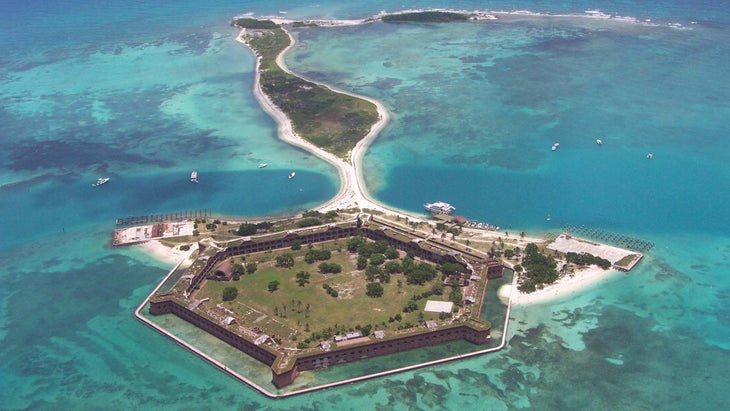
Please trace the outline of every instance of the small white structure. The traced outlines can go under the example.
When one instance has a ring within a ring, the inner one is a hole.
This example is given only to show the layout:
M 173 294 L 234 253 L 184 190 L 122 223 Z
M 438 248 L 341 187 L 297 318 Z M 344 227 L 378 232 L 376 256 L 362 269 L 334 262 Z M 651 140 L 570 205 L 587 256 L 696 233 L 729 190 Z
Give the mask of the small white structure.
M 257 338 L 254 342 L 255 345 L 260 345 L 269 341 L 273 341 L 273 339 L 269 336 L 265 334 L 263 334 Z
M 222 320 L 221 324 L 228 326 L 235 322 L 236 322 L 235 318 L 231 316 L 228 316 Z
M 453 302 L 438 301 L 428 300 L 424 309 L 425 312 L 442 313 L 448 313 L 452 312 L 453 306 Z
M 382 330 L 377 330 L 373 333 L 376 339 L 383 339 L 385 336 L 385 332 Z

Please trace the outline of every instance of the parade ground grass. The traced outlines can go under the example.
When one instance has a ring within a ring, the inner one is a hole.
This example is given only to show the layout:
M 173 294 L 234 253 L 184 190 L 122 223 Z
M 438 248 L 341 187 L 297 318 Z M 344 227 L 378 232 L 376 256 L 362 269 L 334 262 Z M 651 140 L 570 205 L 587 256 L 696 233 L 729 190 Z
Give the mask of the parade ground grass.
M 319 261 L 309 264 L 304 261 L 304 256 L 309 249 L 305 246 L 299 251 L 284 250 L 270 253 L 260 253 L 246 256 L 246 263 L 257 262 L 257 271 L 252 274 L 243 274 L 238 281 L 222 281 L 206 280 L 196 295 L 197 299 L 211 298 L 206 304 L 209 308 L 214 305 L 231 311 L 244 322 L 243 326 L 260 328 L 263 332 L 280 338 L 285 345 L 292 335 L 301 340 L 314 332 L 319 332 L 328 328 L 343 330 L 355 329 L 370 324 L 375 329 L 395 330 L 424 321 L 438 318 L 439 314 L 422 312 L 427 300 L 447 301 L 449 287 L 445 287 L 444 294 L 417 300 L 418 309 L 408 313 L 402 311 L 414 295 L 419 295 L 431 290 L 431 285 L 441 281 L 440 276 L 422 285 L 408 285 L 403 274 L 392 274 L 390 283 L 383 283 L 383 297 L 375 298 L 366 295 L 367 282 L 364 270 L 356 270 L 357 254 L 350 254 L 342 244 L 327 243 L 318 244 L 316 248 L 332 249 L 332 257 L 325 262 L 342 265 L 342 272 L 335 274 L 321 274 L 318 269 Z M 275 267 L 275 256 L 290 252 L 296 261 L 292 268 Z M 223 288 L 235 286 L 239 294 L 234 301 L 222 301 Z M 309 282 L 303 286 L 298 285 L 296 274 L 304 270 L 310 274 Z M 338 292 L 336 299 L 325 290 L 323 284 L 327 284 Z M 273 281 L 279 281 L 278 289 L 269 292 L 269 284 Z M 234 262 L 241 263 L 241 257 L 235 257 Z M 393 320 L 400 314 L 401 320 Z

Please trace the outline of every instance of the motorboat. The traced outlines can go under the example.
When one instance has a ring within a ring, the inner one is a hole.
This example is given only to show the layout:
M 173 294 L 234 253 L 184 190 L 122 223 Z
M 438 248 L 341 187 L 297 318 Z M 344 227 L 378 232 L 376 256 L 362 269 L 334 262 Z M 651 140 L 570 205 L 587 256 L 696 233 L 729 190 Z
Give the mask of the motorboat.
M 601 144 L 602 146 L 602 141 L 601 139 L 597 139 L 596 142 L 596 144 L 600 146 Z
M 442 214 L 449 215 L 457 209 L 455 207 L 447 203 L 441 201 L 433 203 L 425 203 L 424 208 L 432 214 Z
M 558 149 L 559 145 L 559 143 L 554 143 L 552 147 L 552 151 L 556 151 Z
M 198 174 L 197 171 L 193 170 L 190 176 L 190 181 L 196 183 L 198 183 L 198 177 L 197 179 Z
M 91 184 L 93 188 L 104 184 L 108 182 L 111 179 L 108 177 L 104 177 L 102 178 L 98 178 L 96 182 L 96 183 Z
M 653 158 L 653 154 L 652 153 L 648 153 L 650 154 L 647 154 L 647 159 L 651 159 Z
M 259 163 L 258 168 L 264 168 L 268 166 L 268 164 L 266 163 Z
M 296 174 L 293 170 L 288 176 L 289 179 L 293 179 L 295 176 Z

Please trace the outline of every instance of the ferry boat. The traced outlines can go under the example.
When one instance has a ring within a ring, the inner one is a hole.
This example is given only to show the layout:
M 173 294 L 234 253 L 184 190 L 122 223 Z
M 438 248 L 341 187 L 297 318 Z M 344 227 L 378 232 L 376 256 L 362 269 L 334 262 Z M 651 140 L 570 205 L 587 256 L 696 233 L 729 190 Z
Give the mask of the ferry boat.
M 424 208 L 428 211 L 433 214 L 442 214 L 449 215 L 453 213 L 456 209 L 456 208 L 449 204 L 441 201 L 433 203 L 425 203 Z
M 266 163 L 259 163 L 258 168 L 264 168 L 268 166 L 268 164 Z
M 296 174 L 293 170 L 288 176 L 289 179 L 291 179 L 295 177 Z
M 198 174 L 197 171 L 193 170 L 191 174 L 190 179 L 191 182 L 198 183 L 198 179 L 197 178 Z
M 107 177 L 103 177 L 105 178 L 98 178 L 96 183 L 91 184 L 92 187 L 96 187 L 102 185 L 106 183 L 111 179 Z

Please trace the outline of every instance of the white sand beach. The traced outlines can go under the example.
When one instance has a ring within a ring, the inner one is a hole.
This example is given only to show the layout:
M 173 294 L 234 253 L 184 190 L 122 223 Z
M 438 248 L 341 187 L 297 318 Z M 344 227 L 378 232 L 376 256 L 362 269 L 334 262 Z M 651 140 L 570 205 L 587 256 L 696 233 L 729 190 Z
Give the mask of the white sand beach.
M 156 240 L 151 240 L 139 244 L 149 253 L 149 254 L 162 261 L 168 262 L 172 264 L 176 264 L 182 259 L 191 255 L 193 251 L 197 250 L 197 243 L 193 243 L 190 249 L 186 251 L 180 250 L 179 246 L 173 247 L 169 247 Z
M 569 298 L 578 294 L 588 288 L 594 287 L 598 284 L 618 277 L 622 273 L 613 269 L 605 270 L 596 266 L 591 266 L 583 270 L 577 271 L 573 274 L 564 275 L 558 281 L 532 293 L 526 294 L 519 291 L 511 285 L 506 285 L 499 289 L 500 298 L 511 294 L 512 304 L 522 305 L 531 304 L 542 304 Z

